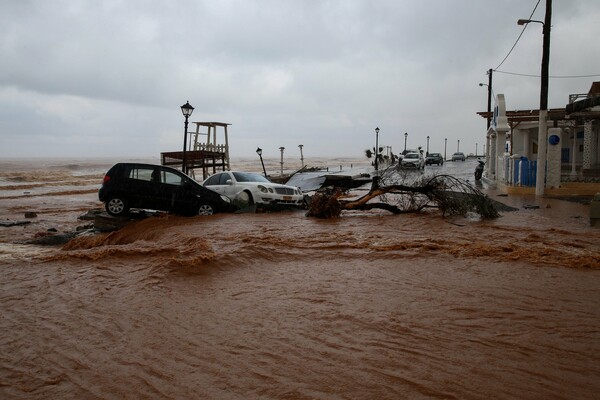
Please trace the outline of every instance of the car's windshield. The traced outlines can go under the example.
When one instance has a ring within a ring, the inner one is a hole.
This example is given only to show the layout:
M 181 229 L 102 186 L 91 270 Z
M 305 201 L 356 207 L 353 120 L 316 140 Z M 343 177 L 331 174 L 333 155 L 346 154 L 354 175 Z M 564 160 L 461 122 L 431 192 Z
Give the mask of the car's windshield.
M 430 155 L 428 156 L 433 157 L 438 157 L 441 155 L 438 153 L 430 153 Z
M 261 175 L 256 173 L 240 172 L 233 172 L 233 174 L 237 182 L 260 182 L 271 183 L 268 179 Z
M 419 155 L 415 153 L 410 153 L 406 155 L 405 158 L 410 159 L 418 159 L 419 157 Z

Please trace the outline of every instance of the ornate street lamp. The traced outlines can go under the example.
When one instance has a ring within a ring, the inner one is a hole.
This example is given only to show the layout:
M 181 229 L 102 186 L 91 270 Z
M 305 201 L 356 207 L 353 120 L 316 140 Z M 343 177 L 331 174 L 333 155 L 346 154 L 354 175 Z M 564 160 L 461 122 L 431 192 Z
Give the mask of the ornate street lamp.
M 375 130 L 376 134 L 376 138 L 375 155 L 375 171 L 379 170 L 378 169 L 378 155 L 379 151 L 378 150 L 378 134 L 380 130 L 377 126 Z
M 182 167 L 182 172 L 187 174 L 187 162 L 186 158 L 187 144 L 188 119 L 191 115 L 194 109 L 189 103 L 189 100 L 183 105 L 181 106 L 181 110 L 185 118 L 184 129 L 184 142 L 183 146 Z
M 405 137 L 404 150 L 404 154 L 406 153 L 407 147 L 407 140 L 408 134 L 409 133 L 405 132 L 404 137 Z
M 260 159 L 264 174 L 265 177 L 267 177 L 267 175 L 263 160 L 262 155 L 262 150 L 261 148 L 257 148 L 256 152 L 260 158 Z
M 430 136 L 427 136 L 426 138 L 427 140 L 426 155 L 427 157 L 429 154 L 429 144 Z

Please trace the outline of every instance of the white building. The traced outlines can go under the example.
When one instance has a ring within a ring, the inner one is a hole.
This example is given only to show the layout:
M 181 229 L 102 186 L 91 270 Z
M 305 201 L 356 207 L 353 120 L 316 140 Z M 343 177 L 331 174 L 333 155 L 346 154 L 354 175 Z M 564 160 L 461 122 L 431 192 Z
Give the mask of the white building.
M 569 95 L 569 104 L 563 109 L 548 109 L 547 155 L 545 188 L 544 193 L 550 195 L 590 195 L 600 191 L 600 82 L 594 82 L 588 94 Z M 538 152 L 538 133 L 539 109 L 506 111 L 504 94 L 498 94 L 495 99 L 494 115 L 484 112 L 477 113 L 486 118 L 491 117 L 492 121 L 486 135 L 486 178 L 506 186 L 507 192 L 535 193 Z

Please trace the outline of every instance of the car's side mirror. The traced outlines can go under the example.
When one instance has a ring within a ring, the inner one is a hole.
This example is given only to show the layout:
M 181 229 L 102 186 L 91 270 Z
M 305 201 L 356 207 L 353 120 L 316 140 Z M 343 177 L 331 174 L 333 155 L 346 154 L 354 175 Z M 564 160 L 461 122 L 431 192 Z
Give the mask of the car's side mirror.
M 231 179 L 227 179 L 226 182 L 227 185 L 232 185 L 233 183 Z

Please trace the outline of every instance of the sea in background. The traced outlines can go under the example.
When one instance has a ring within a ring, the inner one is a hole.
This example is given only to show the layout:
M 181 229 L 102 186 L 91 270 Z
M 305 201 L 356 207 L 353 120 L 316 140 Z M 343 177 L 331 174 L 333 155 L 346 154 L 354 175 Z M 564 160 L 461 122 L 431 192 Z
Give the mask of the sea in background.
M 340 218 L 329 220 L 307 218 L 304 211 L 186 217 L 164 214 L 135 222 L 115 232 L 83 235 L 62 246 L 27 245 L 28 240 L 51 230 L 69 232 L 86 223 L 77 217 L 91 209 L 103 207 L 96 195 L 105 172 L 117 161 L 160 162 L 152 158 L 141 160 L 91 159 L 0 159 L 0 221 L 29 221 L 25 224 L 0 228 L 0 399 L 243 398 L 299 399 L 446 398 L 450 399 L 511 398 L 592 399 L 600 392 L 600 231 L 588 225 L 589 206 L 560 200 L 520 196 L 504 197 L 483 183 L 478 187 L 491 197 L 517 209 L 490 221 L 469 217 L 443 218 L 435 209 L 411 215 L 392 215 L 384 211 L 344 212 Z M 426 167 L 425 174 L 447 174 L 471 180 L 476 160 Z M 369 160 L 363 158 L 305 159 L 308 166 L 369 168 Z M 260 159 L 232 159 L 232 169 L 261 172 Z M 265 167 L 272 176 L 280 173 L 279 159 L 265 159 Z M 285 160 L 284 173 L 300 168 L 300 160 Z M 36 218 L 24 219 L 25 212 L 36 212 Z

